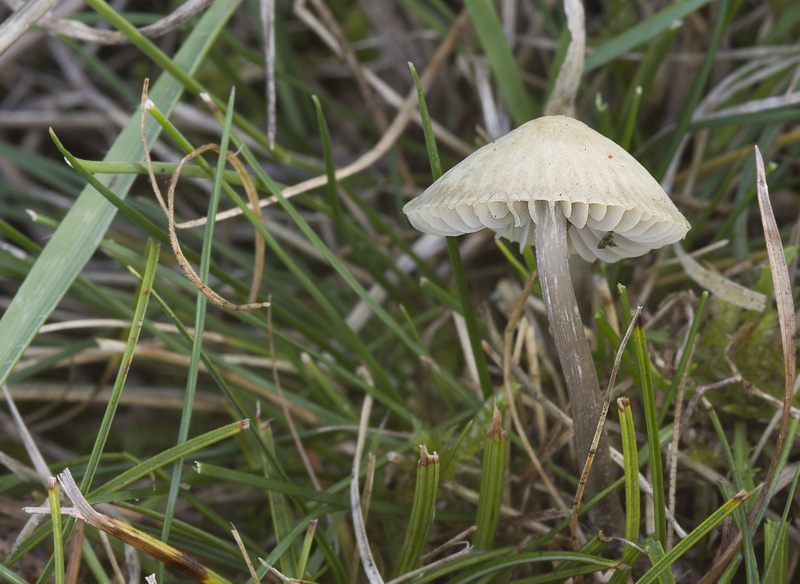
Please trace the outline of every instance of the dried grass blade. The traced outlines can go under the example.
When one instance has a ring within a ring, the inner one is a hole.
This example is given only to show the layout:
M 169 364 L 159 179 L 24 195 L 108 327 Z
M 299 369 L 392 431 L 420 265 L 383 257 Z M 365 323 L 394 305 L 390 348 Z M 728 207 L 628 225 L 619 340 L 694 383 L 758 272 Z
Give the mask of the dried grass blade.
M 52 474 L 44 458 L 28 428 L 23 418 L 20 414 L 10 393 L 7 385 L 3 384 L 2 391 L 7 403 L 21 440 L 35 469 L 39 479 L 43 484 L 47 484 L 48 477 Z
M 748 518 L 750 530 L 757 524 L 765 511 L 764 502 L 768 501 L 775 487 L 773 481 L 783 450 L 784 443 L 789 430 L 794 379 L 796 367 L 794 314 L 790 280 L 786 263 L 783 247 L 770 201 L 763 159 L 756 145 L 755 155 L 757 196 L 771 269 L 784 357 L 784 370 L 785 382 L 783 406 L 780 429 L 776 441 L 773 458 L 767 473 L 763 486 Z M 700 581 L 700 584 L 709 584 L 715 581 L 732 559 L 743 537 L 740 532 Z
M 521 75 L 514 56 L 506 38 L 499 17 L 492 3 L 481 0 L 466 0 L 464 3 L 484 52 L 490 63 L 497 85 L 516 126 L 518 126 L 533 118 L 533 101 L 526 87 Z
M 621 364 L 622 356 L 641 314 L 642 307 L 638 305 L 632 318 L 625 335 L 621 342 L 617 352 L 604 398 L 602 410 L 586 461 L 582 470 L 580 481 L 574 499 L 570 525 L 573 548 L 576 552 L 579 548 L 577 525 L 579 511 L 591 468 L 603 433 L 603 429 L 607 415 L 617 375 Z
M 586 37 L 585 20 L 583 5 L 579 0 L 564 0 L 564 8 L 567 20 L 567 25 L 572 37 L 552 92 L 544 109 L 544 115 L 560 115 L 575 116 L 575 101 L 584 67 Z
M 414 116 L 417 105 L 417 91 L 413 87 L 398 109 L 397 115 L 376 144 L 352 163 L 336 170 L 335 179 L 342 180 L 354 175 L 369 167 L 384 156 L 388 150 L 392 148 Z M 421 85 L 426 86 L 432 83 L 441 68 L 446 62 L 458 41 L 466 18 L 462 15 L 454 23 L 425 70 L 421 77 Z M 329 178 L 326 173 L 285 188 L 280 194 L 287 199 L 326 185 Z M 216 214 L 217 222 L 240 215 L 243 211 L 236 207 Z M 206 217 L 177 224 L 178 229 L 195 227 L 206 224 Z M 260 200 L 258 204 L 262 207 L 279 202 L 278 197 L 273 195 Z M 431 122 L 432 127 L 439 128 L 437 124 Z M 465 155 L 469 153 L 460 148 Z
M 145 134 L 146 112 L 152 108 L 152 103 L 147 98 L 148 84 L 146 79 L 143 90 L 142 103 L 141 136 L 150 183 L 157 198 L 168 219 L 170 240 L 173 251 L 184 273 L 193 285 L 213 303 L 223 308 L 234 311 L 247 311 L 269 306 L 268 302 L 254 303 L 257 294 L 263 268 L 264 250 L 265 244 L 262 236 L 256 231 L 254 276 L 247 304 L 232 304 L 209 287 L 196 272 L 184 255 L 177 237 L 174 213 L 174 198 L 179 177 L 185 164 L 208 150 L 220 153 L 220 146 L 216 144 L 206 144 L 195 149 L 184 157 L 175 168 L 170 182 L 166 206 L 155 176 Z M 233 166 L 241 180 L 257 218 L 261 220 L 261 210 L 257 203 L 257 193 L 253 182 L 246 169 L 233 152 L 227 151 L 226 158 Z M 215 107 L 209 99 L 208 104 Z
M 0 54 L 4 53 L 11 46 L 53 8 L 59 3 L 59 0 L 40 0 L 34 1 L 26 2 L 18 7 L 12 15 L 5 20 L 0 28 Z
M 70 513 L 96 528 L 107 533 L 152 557 L 165 563 L 175 570 L 198 582 L 212 584 L 230 584 L 228 580 L 207 568 L 183 552 L 153 537 L 118 520 L 98 512 L 90 505 L 81 492 L 71 474 L 67 468 L 58 476 L 63 490 L 74 504 L 74 512 Z M 66 508 L 60 511 L 67 512 Z
M 767 250 L 772 274 L 784 360 L 784 376 L 785 380 L 783 410 L 780 429 L 776 440 L 775 453 L 765 480 L 768 487 L 762 490 L 749 518 L 751 522 L 760 513 L 759 509 L 771 490 L 771 485 L 787 434 L 790 420 L 794 381 L 796 370 L 796 337 L 793 302 L 790 280 L 781 239 L 769 198 L 763 159 L 757 145 L 755 149 L 757 195 Z
M 368 393 L 363 404 L 356 447 L 353 462 L 353 466 L 351 478 L 350 493 L 352 517 L 357 545 L 363 568 L 366 574 L 370 584 L 383 584 L 384 582 L 378 570 L 370 548 L 360 502 L 358 481 L 360 470 L 360 462 L 364 447 L 366 435 L 373 399 Z
M 49 30 L 63 36 L 88 43 L 103 45 L 117 45 L 130 43 L 129 36 L 121 32 L 94 27 L 78 21 L 66 18 L 56 18 L 50 14 L 46 14 L 38 24 Z M 168 15 L 150 25 L 137 29 L 140 34 L 149 38 L 158 38 L 174 30 L 203 11 L 211 4 L 213 0 L 188 0 Z
M 770 202 L 763 160 L 757 145 L 755 149 L 758 199 L 767 250 L 771 267 L 784 356 L 786 404 L 790 404 L 796 367 L 794 311 L 790 280 L 786 263 L 783 246 Z
M 674 252 L 686 274 L 698 284 L 722 299 L 741 308 L 763 312 L 766 304 L 766 297 L 762 294 L 749 289 L 705 268 L 682 249 L 681 245 L 675 243 L 673 247 Z

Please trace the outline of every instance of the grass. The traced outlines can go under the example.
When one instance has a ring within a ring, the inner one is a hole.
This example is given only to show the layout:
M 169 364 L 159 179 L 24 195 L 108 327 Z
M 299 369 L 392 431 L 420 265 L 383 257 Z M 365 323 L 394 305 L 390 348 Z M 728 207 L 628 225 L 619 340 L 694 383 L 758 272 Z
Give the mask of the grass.
M 795 380 L 795 281 L 798 213 L 797 48 L 798 5 L 786 1 L 682 0 L 645 15 L 615 1 L 587 6 L 587 54 L 575 115 L 624 145 L 661 180 L 694 227 L 683 244 L 703 265 L 768 298 L 764 312 L 735 307 L 689 280 L 669 249 L 607 266 L 585 267 L 584 313 L 602 386 L 616 373 L 613 397 L 625 397 L 605 425 L 620 459 L 613 486 L 581 506 L 574 548 L 570 512 L 584 456 L 574 451 L 560 371 L 537 300 L 513 311 L 535 265 L 531 253 L 482 233 L 448 242 L 413 231 L 400 210 L 405 202 L 485 140 L 486 115 L 518 125 L 540 114 L 569 42 L 563 11 L 536 0 L 504 15 L 491 3 L 422 1 L 307 4 L 300 14 L 281 2 L 276 8 L 277 141 L 269 148 L 262 34 L 257 3 L 218 0 L 164 37 L 148 38 L 134 27 L 157 22 L 164 14 L 120 13 L 101 0 L 88 0 L 81 21 L 121 31 L 132 44 L 98 48 L 82 39 L 50 37 L 6 58 L 14 66 L 0 114 L 0 300 L 0 376 L 6 395 L 0 488 L 7 513 L 0 578 L 13 583 L 118 581 L 154 573 L 158 582 L 201 581 L 425 582 L 563 582 L 601 577 L 616 582 L 788 582 L 797 577 L 797 421 L 791 406 Z M 136 96 L 146 75 L 152 76 L 144 131 L 162 190 L 184 155 L 210 142 L 223 144 L 222 155 L 201 155 L 186 166 L 176 189 L 176 222 L 219 216 L 202 229 L 177 229 L 181 249 L 203 283 L 233 303 L 248 302 L 251 278 L 259 283 L 257 311 L 228 311 L 214 304 L 185 278 L 170 247 L 169 225 L 147 181 Z M 623 497 L 628 510 L 612 540 L 596 537 L 587 511 L 603 497 Z M 226 165 L 226 148 L 247 166 L 260 198 L 274 197 L 260 221 L 245 203 L 242 177 Z M 100 520 L 49 478 L 69 470 Z M 360 172 L 337 173 L 388 136 L 394 136 Z M 617 351 L 636 305 L 644 308 L 615 371 Z M 261 275 L 252 243 L 254 231 L 267 245 Z M 328 178 L 307 192 L 295 187 L 314 175 Z

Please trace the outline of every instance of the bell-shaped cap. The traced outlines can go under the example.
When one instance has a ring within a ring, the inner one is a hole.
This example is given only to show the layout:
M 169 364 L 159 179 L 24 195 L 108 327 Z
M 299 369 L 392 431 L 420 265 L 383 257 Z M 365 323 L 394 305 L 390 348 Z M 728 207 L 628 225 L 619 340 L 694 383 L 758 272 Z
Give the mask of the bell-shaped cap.
M 650 173 L 621 147 L 576 119 L 563 116 L 547 116 L 530 121 L 506 135 L 476 151 L 446 173 L 421 195 L 405 205 L 404 210 L 413 226 L 422 232 L 444 236 L 455 236 L 488 228 L 513 241 L 533 244 L 533 232 L 538 222 L 535 201 L 548 202 L 551 213 L 559 208 L 567 218 L 571 245 L 584 259 L 591 262 L 598 258 L 608 262 L 642 255 L 653 249 L 678 241 L 686 235 L 691 226 Z

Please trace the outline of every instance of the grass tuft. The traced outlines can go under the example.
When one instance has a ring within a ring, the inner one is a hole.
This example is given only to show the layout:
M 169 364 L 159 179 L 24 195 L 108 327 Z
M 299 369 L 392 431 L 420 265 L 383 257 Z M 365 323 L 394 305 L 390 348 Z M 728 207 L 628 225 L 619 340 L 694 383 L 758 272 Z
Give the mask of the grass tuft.
M 274 52 L 265 49 L 258 6 L 233 0 L 120 9 L 99 0 L 89 1 L 67 17 L 18 9 L 3 27 L 4 90 L 0 108 L 0 380 L 12 417 L 1 445 L 0 493 L 6 504 L 0 579 L 18 584 L 111 580 L 153 573 L 161 584 L 194 577 L 202 581 L 407 582 L 668 582 L 791 582 L 797 580 L 797 505 L 796 314 L 798 247 L 798 91 L 797 2 L 679 0 L 646 12 L 646 3 L 608 2 L 577 4 L 429 1 L 275 3 Z M 560 98 L 575 104 L 575 116 L 623 145 L 657 177 L 693 227 L 680 245 L 609 265 L 573 264 L 585 330 L 608 405 L 619 409 L 604 424 L 617 479 L 589 502 L 580 497 L 581 474 L 561 368 L 537 286 L 535 255 L 485 231 L 447 240 L 414 232 L 402 211 L 404 204 L 498 132 L 541 115 L 564 66 L 574 74 Z M 626 496 L 618 533 L 596 534 L 591 510 L 615 489 Z M 155 185 L 173 192 L 161 205 L 154 195 L 141 137 L 142 122 Z M 273 83 L 277 110 L 274 149 L 264 87 Z M 50 475 L 75 476 L 79 483 L 60 499 Z M 131 109 L 146 77 L 155 79 L 141 111 Z M 585 68 L 575 42 L 567 27 L 586 36 Z

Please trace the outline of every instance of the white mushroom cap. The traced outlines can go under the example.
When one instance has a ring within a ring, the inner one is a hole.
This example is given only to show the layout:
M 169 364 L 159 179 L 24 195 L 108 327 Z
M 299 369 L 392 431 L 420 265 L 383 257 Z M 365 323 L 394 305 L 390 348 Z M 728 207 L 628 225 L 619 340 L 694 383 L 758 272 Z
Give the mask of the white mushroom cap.
M 567 219 L 571 244 L 583 259 L 591 262 L 598 258 L 608 262 L 642 255 L 653 249 L 678 241 L 686 235 L 691 226 L 650 173 L 621 147 L 576 119 L 563 116 L 547 116 L 530 121 L 477 151 L 447 172 L 420 196 L 405 205 L 404 210 L 413 226 L 422 232 L 443 236 L 455 236 L 489 228 L 512 241 L 518 241 L 523 245 L 534 241 L 533 229 L 538 222 L 535 201 L 548 202 L 552 213 L 558 205 Z

